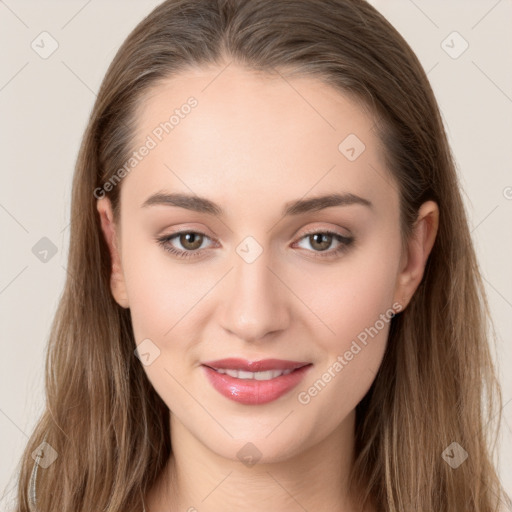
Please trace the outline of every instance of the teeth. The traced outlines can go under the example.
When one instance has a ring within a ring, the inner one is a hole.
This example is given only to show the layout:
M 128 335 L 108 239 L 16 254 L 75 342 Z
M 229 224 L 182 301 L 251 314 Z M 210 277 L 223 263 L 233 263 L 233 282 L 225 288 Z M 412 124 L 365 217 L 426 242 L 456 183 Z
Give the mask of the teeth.
M 284 370 L 273 370 L 254 372 L 245 371 L 241 370 L 227 369 L 216 369 L 217 373 L 226 374 L 232 377 L 244 380 L 248 379 L 252 379 L 264 381 L 273 379 L 282 375 L 286 375 L 292 372 L 292 369 Z

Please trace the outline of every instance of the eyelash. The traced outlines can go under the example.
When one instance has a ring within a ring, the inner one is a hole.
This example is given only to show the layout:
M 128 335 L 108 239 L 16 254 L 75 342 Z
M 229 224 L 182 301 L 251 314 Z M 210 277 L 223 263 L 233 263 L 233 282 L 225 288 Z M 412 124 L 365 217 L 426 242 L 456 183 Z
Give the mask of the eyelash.
M 192 234 L 201 235 L 206 238 L 211 239 L 206 234 L 199 232 L 190 230 L 186 230 L 156 238 L 157 243 L 163 247 L 163 249 L 177 257 L 184 259 L 198 257 L 206 249 L 194 250 L 187 250 L 185 251 L 179 250 L 169 244 L 171 240 L 184 234 Z M 318 254 L 314 257 L 321 258 L 331 258 L 336 256 L 345 252 L 354 241 L 354 237 L 347 237 L 333 231 L 327 230 L 316 230 L 305 233 L 299 240 L 299 241 L 316 234 L 332 235 L 340 244 L 340 246 L 334 250 L 328 252 L 327 251 L 311 251 Z

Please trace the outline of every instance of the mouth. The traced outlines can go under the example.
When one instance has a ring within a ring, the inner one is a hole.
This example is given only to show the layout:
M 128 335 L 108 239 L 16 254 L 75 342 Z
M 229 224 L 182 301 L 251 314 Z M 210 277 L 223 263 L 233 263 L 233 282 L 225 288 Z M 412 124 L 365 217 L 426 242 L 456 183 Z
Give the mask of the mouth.
M 211 368 L 218 373 L 223 374 L 229 375 L 231 377 L 244 380 L 248 380 L 253 379 L 257 380 L 262 381 L 270 380 L 281 376 L 282 375 L 287 375 L 295 371 L 290 369 L 286 370 L 271 370 L 255 372 L 250 372 L 242 370 L 228 369 L 217 369 L 210 367 Z
M 300 368 L 313 363 L 278 359 L 267 359 L 256 361 L 250 361 L 239 358 L 228 358 L 214 361 L 207 361 L 202 364 L 222 374 L 226 374 L 234 378 L 245 379 L 268 380 L 291 373 Z
M 202 366 L 211 385 L 224 396 L 237 402 L 248 405 L 259 405 L 275 400 L 287 393 L 299 383 L 312 365 L 310 362 L 301 362 L 285 360 L 270 359 L 257 361 L 250 361 L 234 358 L 204 362 Z

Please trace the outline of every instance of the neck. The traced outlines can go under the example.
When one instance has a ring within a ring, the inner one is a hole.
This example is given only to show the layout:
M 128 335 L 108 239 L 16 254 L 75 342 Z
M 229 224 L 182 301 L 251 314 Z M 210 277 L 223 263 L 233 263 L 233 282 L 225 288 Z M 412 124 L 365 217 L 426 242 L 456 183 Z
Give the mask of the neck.
M 270 509 L 283 511 L 310 510 L 317 512 L 354 512 L 356 500 L 347 487 L 348 478 L 353 465 L 355 412 L 354 410 L 336 430 L 316 444 L 301 452 L 292 454 L 283 460 L 263 463 L 245 464 L 236 458 L 230 459 L 221 456 L 199 442 L 193 435 L 175 416 L 171 414 L 171 440 L 173 451 L 164 470 L 146 502 L 146 512 L 188 510 L 200 510 L 205 512 L 223 510 L 250 510 L 254 512 L 266 512 Z

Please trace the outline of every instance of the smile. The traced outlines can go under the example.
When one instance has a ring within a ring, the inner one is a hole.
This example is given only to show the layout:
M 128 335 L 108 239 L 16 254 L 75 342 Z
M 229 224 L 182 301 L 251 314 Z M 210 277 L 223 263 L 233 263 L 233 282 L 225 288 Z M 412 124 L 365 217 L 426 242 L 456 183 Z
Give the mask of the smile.
M 231 377 L 244 380 L 253 379 L 261 381 L 271 380 L 282 375 L 287 375 L 293 371 L 295 371 L 290 369 L 286 370 L 273 370 L 254 372 L 250 372 L 241 370 L 225 369 L 216 369 L 215 371 L 222 374 L 226 374 Z
M 311 363 L 272 359 L 251 362 L 246 360 L 233 358 L 207 362 L 201 365 L 211 386 L 224 397 L 244 405 L 260 405 L 274 401 L 288 393 L 299 384 L 313 365 Z

